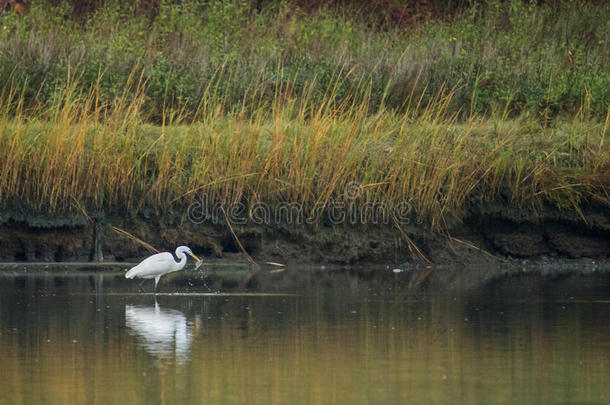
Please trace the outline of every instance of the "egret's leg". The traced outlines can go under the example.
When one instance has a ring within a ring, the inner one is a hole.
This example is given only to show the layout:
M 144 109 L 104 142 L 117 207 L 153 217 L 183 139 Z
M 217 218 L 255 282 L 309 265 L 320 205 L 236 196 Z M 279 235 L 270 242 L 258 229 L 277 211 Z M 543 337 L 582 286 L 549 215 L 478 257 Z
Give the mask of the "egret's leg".
M 160 275 L 156 277 L 155 278 L 155 288 L 154 290 L 156 294 L 157 289 L 157 285 L 159 281 L 161 276 Z
M 142 280 L 138 285 L 140 292 L 144 293 L 143 285 L 146 280 L 144 279 L 142 279 Z

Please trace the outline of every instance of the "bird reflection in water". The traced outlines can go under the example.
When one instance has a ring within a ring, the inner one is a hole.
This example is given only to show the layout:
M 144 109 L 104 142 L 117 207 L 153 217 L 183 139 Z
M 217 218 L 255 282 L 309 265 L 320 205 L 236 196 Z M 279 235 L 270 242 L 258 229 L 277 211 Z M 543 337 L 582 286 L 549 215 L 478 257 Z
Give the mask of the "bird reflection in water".
M 125 312 L 126 326 L 137 339 L 138 343 L 148 352 L 160 360 L 169 360 L 174 359 L 178 363 L 182 364 L 189 360 L 190 347 L 192 336 L 192 331 L 184 314 L 177 310 L 161 308 L 155 299 L 155 306 L 141 306 L 125 305 Z

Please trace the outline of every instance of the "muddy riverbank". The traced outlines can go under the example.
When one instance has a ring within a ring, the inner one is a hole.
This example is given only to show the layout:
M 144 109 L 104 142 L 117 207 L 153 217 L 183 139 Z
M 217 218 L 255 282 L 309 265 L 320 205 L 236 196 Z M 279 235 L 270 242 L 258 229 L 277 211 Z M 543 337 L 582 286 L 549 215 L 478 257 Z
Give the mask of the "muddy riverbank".
M 316 227 L 305 225 L 232 225 L 237 238 L 247 253 L 257 262 L 348 264 L 380 263 L 385 264 L 415 263 L 428 260 L 436 264 L 472 264 L 508 260 L 562 260 L 589 258 L 603 261 L 610 259 L 610 213 L 602 207 L 589 206 L 580 213 L 543 209 L 536 212 L 490 204 L 472 210 L 459 221 L 447 224 L 447 231 L 438 233 L 427 232 L 423 226 L 412 224 L 403 226 L 400 230 L 391 225 L 320 225 Z M 229 227 L 224 222 L 196 224 L 179 216 L 142 215 L 132 220 L 100 213 L 91 216 L 76 215 L 50 218 L 42 215 L 32 215 L 16 212 L 0 213 L 0 262 L 134 261 L 148 254 L 149 250 L 117 230 L 123 230 L 161 250 L 168 250 L 184 243 L 209 260 L 243 260 L 244 256 Z

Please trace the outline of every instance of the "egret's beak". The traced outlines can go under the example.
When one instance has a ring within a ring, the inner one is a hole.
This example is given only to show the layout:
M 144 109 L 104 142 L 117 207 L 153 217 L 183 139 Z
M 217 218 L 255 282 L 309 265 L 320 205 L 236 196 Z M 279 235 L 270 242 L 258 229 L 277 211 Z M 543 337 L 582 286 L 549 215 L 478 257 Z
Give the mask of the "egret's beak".
M 195 259 L 198 261 L 200 261 L 202 260 L 198 258 L 195 254 L 191 253 L 188 254 L 190 255 Z

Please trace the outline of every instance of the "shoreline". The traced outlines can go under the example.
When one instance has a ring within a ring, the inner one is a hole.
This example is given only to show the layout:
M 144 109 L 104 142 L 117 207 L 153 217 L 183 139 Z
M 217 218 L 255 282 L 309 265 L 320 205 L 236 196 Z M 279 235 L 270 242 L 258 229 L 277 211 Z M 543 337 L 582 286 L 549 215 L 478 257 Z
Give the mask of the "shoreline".
M 57 278 L 80 280 L 90 288 L 90 294 L 137 296 L 222 297 L 234 295 L 302 295 L 317 291 L 321 288 L 358 288 L 365 285 L 372 289 L 383 287 L 396 288 L 416 294 L 455 294 L 468 296 L 475 301 L 479 301 L 484 291 L 518 300 L 541 297 L 545 300 L 569 301 L 575 303 L 595 297 L 603 297 L 610 279 L 610 261 L 598 262 L 571 259 L 567 261 L 538 263 L 508 263 L 465 266 L 446 265 L 436 266 L 403 266 L 393 269 L 389 266 L 287 266 L 279 270 L 270 266 L 254 268 L 243 263 L 227 262 L 208 263 L 205 270 L 196 269 L 191 265 L 184 270 L 163 277 L 160 290 L 156 293 L 139 291 L 136 283 L 124 279 L 125 263 L 52 263 L 0 263 L 0 279 L 13 279 L 17 288 L 38 290 L 42 287 L 51 291 L 62 285 Z
M 116 216 L 106 217 L 103 213 L 87 218 L 81 215 L 50 218 L 39 215 L 18 215 L 0 212 L 0 262 L 39 262 L 50 263 L 73 262 L 89 263 L 100 262 L 136 262 L 152 253 L 133 238 L 137 238 L 160 250 L 173 251 L 178 245 L 187 245 L 211 262 L 247 262 L 239 243 L 256 263 L 276 262 L 288 265 L 405 265 L 467 265 L 491 263 L 514 263 L 538 261 L 542 263 L 585 260 L 610 261 L 610 217 L 604 206 L 589 206 L 582 209 L 582 214 L 547 208 L 535 213 L 494 204 L 472 208 L 461 221 L 440 232 L 432 232 L 419 225 L 412 224 L 399 229 L 391 225 L 276 225 L 270 226 L 251 224 L 232 226 L 236 236 L 225 223 L 193 223 L 172 215 L 127 219 Z

